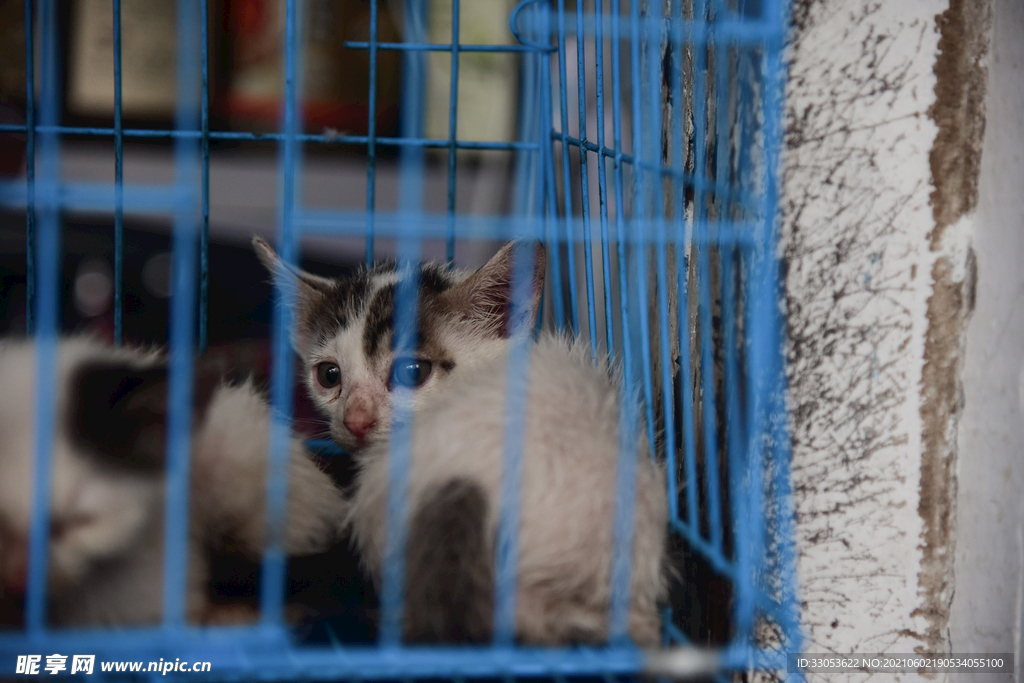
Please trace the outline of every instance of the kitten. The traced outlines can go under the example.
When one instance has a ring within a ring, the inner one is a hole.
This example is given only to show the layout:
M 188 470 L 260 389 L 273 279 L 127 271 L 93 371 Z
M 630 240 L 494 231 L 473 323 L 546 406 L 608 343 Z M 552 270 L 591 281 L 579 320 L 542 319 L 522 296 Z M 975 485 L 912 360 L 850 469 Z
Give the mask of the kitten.
M 504 450 L 506 378 L 511 331 L 529 328 L 536 315 L 544 274 L 544 251 L 536 245 L 531 298 L 520 320 L 510 319 L 513 245 L 509 244 L 474 274 L 450 273 L 431 263 L 420 268 L 418 351 L 412 358 L 397 358 L 389 351 L 396 271 L 384 265 L 346 278 L 331 280 L 284 268 L 267 245 L 256 239 L 256 249 L 271 272 L 296 289 L 296 348 L 304 360 L 310 393 L 330 419 L 332 436 L 342 445 L 354 449 L 359 467 L 348 518 L 356 546 L 370 575 L 380 581 L 383 563 L 391 418 L 390 390 L 396 383 L 414 388 L 412 406 L 414 413 L 408 497 L 410 514 L 406 572 L 404 637 L 409 641 L 487 641 L 492 633 L 495 552 Z M 516 635 L 522 643 L 548 645 L 607 640 L 620 401 L 634 399 L 620 388 L 608 367 L 595 367 L 585 346 L 543 334 L 531 347 L 521 494 Z M 648 445 L 641 429 L 628 455 L 638 460 L 628 633 L 639 645 L 656 646 L 660 635 L 656 604 L 666 596 L 664 575 L 667 505 L 664 471 L 650 460 Z
M 503 353 L 513 329 L 518 329 L 522 320 L 512 320 L 511 295 L 513 244 L 506 244 L 489 262 L 472 274 L 447 269 L 443 264 L 427 263 L 418 268 L 418 340 L 415 354 L 399 357 L 392 348 L 393 318 L 399 273 L 393 264 L 378 265 L 339 279 L 329 279 L 286 267 L 263 240 L 254 237 L 253 245 L 262 262 L 283 285 L 294 289 L 296 306 L 293 344 L 304 365 L 304 380 L 314 404 L 328 418 L 332 439 L 348 451 L 357 451 L 375 437 L 388 434 L 391 428 L 391 389 L 398 384 L 414 389 L 414 406 L 443 389 L 446 383 L 479 362 Z M 545 265 L 543 246 L 536 244 L 530 301 L 519 318 L 532 322 L 539 304 Z
M 51 474 L 50 534 L 47 619 L 53 626 L 81 626 L 153 624 L 161 620 L 164 531 L 167 364 L 159 353 L 111 347 L 88 337 L 72 337 L 59 342 Z M 267 438 L 270 416 L 268 404 L 249 382 L 234 386 L 223 383 L 217 370 L 199 363 L 195 374 L 190 471 L 190 510 L 186 616 L 191 623 L 221 620 L 207 598 L 207 546 L 226 543 L 240 552 L 258 557 L 264 545 Z M 0 378 L 5 389 L 0 399 L 0 594 L 16 600 L 26 583 L 34 456 L 35 343 L 27 340 L 0 343 Z M 288 515 L 284 543 L 286 552 L 299 554 L 320 551 L 338 536 L 346 503 L 329 478 L 310 460 L 297 438 L 290 446 Z
M 618 432 L 620 401 L 626 400 L 607 367 L 595 367 L 587 347 L 544 334 L 530 348 L 528 396 L 523 437 L 518 556 L 516 635 L 522 643 L 548 645 L 606 641 L 609 605 L 619 437 Z M 508 359 L 506 352 L 468 371 L 416 412 L 411 440 L 408 502 L 411 513 L 407 554 L 409 578 L 406 588 L 405 637 L 414 640 L 488 640 L 493 616 L 495 541 L 499 522 L 505 435 Z M 665 597 L 664 562 L 667 521 L 667 502 L 664 472 L 652 460 L 642 431 L 630 448 L 629 457 L 636 458 L 637 471 L 629 633 L 639 645 L 656 646 L 659 638 L 658 602 Z M 381 576 L 386 527 L 389 441 L 377 441 L 357 455 L 360 467 L 349 515 L 355 541 L 372 576 Z

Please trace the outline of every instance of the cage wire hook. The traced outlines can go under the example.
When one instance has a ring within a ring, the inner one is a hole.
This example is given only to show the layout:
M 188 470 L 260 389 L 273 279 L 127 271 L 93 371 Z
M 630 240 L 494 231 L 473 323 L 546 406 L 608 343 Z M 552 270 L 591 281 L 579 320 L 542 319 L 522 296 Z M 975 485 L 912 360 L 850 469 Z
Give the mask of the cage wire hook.
M 537 4 L 545 2 L 549 2 L 549 0 L 522 0 L 513 10 L 510 15 L 509 22 L 509 27 L 512 34 L 522 45 L 536 49 L 540 51 L 551 52 L 557 50 L 557 46 L 554 46 L 537 41 L 531 40 L 525 37 L 522 30 L 519 25 L 519 16 L 526 7 L 533 4 Z

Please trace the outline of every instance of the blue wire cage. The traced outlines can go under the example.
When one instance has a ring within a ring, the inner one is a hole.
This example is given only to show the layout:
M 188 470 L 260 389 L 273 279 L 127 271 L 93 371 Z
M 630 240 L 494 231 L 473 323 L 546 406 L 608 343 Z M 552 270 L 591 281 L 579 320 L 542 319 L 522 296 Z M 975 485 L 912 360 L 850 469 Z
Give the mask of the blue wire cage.
M 344 44 L 369 55 L 367 134 L 307 133 L 302 120 L 302 1 L 287 0 L 281 128 L 272 134 L 211 129 L 208 5 L 198 0 L 177 0 L 177 113 L 167 130 L 124 127 L 121 86 L 121 0 L 113 0 L 114 126 L 103 128 L 61 126 L 60 38 L 57 2 L 25 0 L 26 124 L 0 126 L 0 132 L 27 136 L 26 177 L 0 183 L 0 205 L 26 212 L 27 326 L 38 342 L 35 498 L 24 630 L 0 633 L 0 671 L 13 673 L 18 656 L 89 653 L 101 661 L 206 661 L 217 679 L 291 679 L 633 675 L 650 668 L 671 673 L 674 659 L 657 659 L 618 639 L 607 647 L 552 650 L 515 647 L 511 633 L 515 558 L 500 556 L 495 645 L 481 648 L 406 648 L 400 641 L 402 566 L 389 561 L 382 588 L 380 646 L 303 646 L 282 624 L 286 562 L 279 546 L 265 552 L 260 590 L 261 622 L 251 627 L 201 629 L 185 624 L 184 603 L 192 358 L 207 346 L 208 286 L 222 274 L 209 270 L 210 144 L 226 140 L 271 140 L 278 146 L 278 249 L 285 262 L 296 263 L 303 237 L 361 237 L 369 264 L 383 238 L 393 240 L 399 263 L 419 260 L 427 241 L 441 242 L 450 261 L 459 245 L 476 241 L 540 237 L 548 247 L 550 270 L 542 323 L 586 337 L 598 351 L 621 361 L 627 385 L 638 387 L 646 414 L 635 417 L 669 471 L 670 525 L 685 587 L 664 613 L 664 644 L 681 657 L 698 646 L 715 652 L 698 670 L 719 675 L 751 668 L 787 670 L 786 653 L 798 650 L 781 340 L 776 210 L 783 81 L 784 0 L 523 0 L 511 10 L 509 44 L 476 44 L 460 39 L 461 10 L 476 0 L 449 0 L 450 41 L 430 42 L 426 17 L 439 10 L 425 0 L 403 0 L 401 40 L 379 40 L 380 2 L 370 0 L 368 39 Z M 54 422 L 54 360 L 60 332 L 62 213 L 78 209 L 113 213 L 115 339 L 120 343 L 124 325 L 124 213 L 144 212 L 172 218 L 173 272 L 168 345 L 171 361 L 164 623 L 151 628 L 65 632 L 46 628 L 45 603 L 50 455 Z M 500 143 L 467 138 L 460 130 L 460 54 L 508 54 L 517 64 L 519 94 L 517 139 Z M 305 205 L 301 189 L 305 150 L 315 146 L 346 146 L 366 154 L 366 207 L 334 211 Z M 507 156 L 514 168 L 511 209 L 503 215 L 473 215 L 458 211 L 458 166 L 466 151 Z M 114 183 L 67 181 L 61 174 L 61 139 L 67 136 L 113 139 Z M 125 181 L 123 141 L 134 137 L 171 139 L 175 181 L 162 186 Z M 281 291 L 273 315 L 271 401 L 279 417 L 293 414 L 289 292 Z M 377 67 L 386 51 L 402 55 L 401 128 L 396 136 L 377 134 Z M 429 137 L 423 120 L 428 93 L 427 60 L 431 53 L 450 54 L 447 136 Z M 270 518 L 284 516 L 288 420 L 281 418 L 271 427 Z M 379 210 L 377 175 L 382 155 L 397 156 L 399 190 L 396 210 Z M 446 176 L 445 211 L 425 210 L 424 179 L 433 172 Z M 617 556 L 627 556 L 632 532 L 628 515 L 618 515 Z M 396 438 L 392 492 L 402 491 L 404 440 Z M 398 327 L 416 318 L 412 290 L 398 300 Z M 629 580 L 620 571 L 613 580 L 613 621 Z M 629 508 L 628 472 L 618 490 L 620 510 Z M 388 534 L 395 551 L 404 532 L 396 522 Z M 503 530 L 514 530 L 515 507 L 504 511 Z M 402 512 L 402 495 L 392 495 L 392 512 Z

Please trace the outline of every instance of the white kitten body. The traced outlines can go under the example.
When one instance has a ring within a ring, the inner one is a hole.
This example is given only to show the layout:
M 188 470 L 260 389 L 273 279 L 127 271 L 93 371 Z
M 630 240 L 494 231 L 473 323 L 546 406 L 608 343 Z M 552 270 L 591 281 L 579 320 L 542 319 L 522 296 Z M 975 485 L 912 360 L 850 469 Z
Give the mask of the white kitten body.
M 207 532 L 227 541 L 236 549 L 257 556 L 265 544 L 266 528 L 267 453 L 271 417 L 270 408 L 265 398 L 249 380 L 239 386 L 221 385 L 213 395 L 205 420 L 197 427 L 193 442 L 191 491 L 194 498 L 193 513 L 206 524 Z M 338 535 L 347 506 L 343 497 L 328 475 L 314 463 L 300 438 L 293 436 L 289 438 L 287 514 L 283 543 L 286 552 L 295 556 L 323 551 Z
M 519 640 L 533 644 L 565 644 L 582 641 L 599 642 L 607 637 L 619 449 L 619 402 L 626 399 L 606 366 L 594 366 L 588 347 L 544 334 L 530 349 L 528 394 L 522 455 L 516 629 Z M 427 399 L 415 415 L 410 457 L 408 508 L 413 516 L 431 493 L 455 477 L 480 484 L 487 502 L 485 526 L 489 547 L 493 549 L 499 522 L 506 429 L 508 348 L 452 380 L 443 393 Z M 664 471 L 651 458 L 642 428 L 627 457 L 636 458 L 635 525 L 633 533 L 629 633 L 639 645 L 658 645 L 659 627 L 657 603 L 665 597 L 664 563 L 667 522 L 667 502 Z M 389 440 L 376 441 L 358 455 L 360 468 L 349 517 L 355 540 L 370 574 L 381 577 L 387 515 Z

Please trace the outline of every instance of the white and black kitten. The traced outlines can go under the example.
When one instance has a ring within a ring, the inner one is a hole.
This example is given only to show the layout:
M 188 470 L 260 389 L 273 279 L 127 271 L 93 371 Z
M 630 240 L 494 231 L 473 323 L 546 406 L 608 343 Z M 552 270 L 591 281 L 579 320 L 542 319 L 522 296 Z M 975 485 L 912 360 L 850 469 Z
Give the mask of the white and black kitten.
M 150 625 L 161 620 L 164 538 L 167 363 L 160 353 L 113 347 L 85 336 L 60 341 L 57 356 L 56 408 L 52 456 L 47 620 L 53 626 Z M 189 545 L 186 616 L 192 624 L 237 620 L 241 615 L 218 613 L 207 599 L 207 548 L 226 545 L 235 551 L 258 558 L 265 541 L 265 495 L 270 412 L 266 401 L 249 381 L 236 386 L 222 382 L 219 369 L 198 364 L 195 376 L 191 443 Z M 25 589 L 27 566 L 27 540 L 30 527 L 34 453 L 35 344 L 28 340 L 0 343 L 0 381 L 6 389 L 0 397 L 0 594 L 9 599 Z M 346 502 L 331 480 L 313 463 L 297 438 L 290 444 L 288 513 L 284 541 L 286 553 L 302 554 L 321 551 L 338 537 Z
M 392 346 L 396 290 L 401 276 L 393 263 L 362 269 L 347 277 L 332 279 L 285 267 L 265 241 L 254 237 L 254 247 L 262 262 L 284 285 L 295 289 L 296 310 L 293 344 L 304 365 L 304 381 L 317 408 L 329 419 L 331 437 L 342 447 L 355 452 L 373 438 L 391 432 L 391 391 L 397 384 L 415 389 L 415 405 L 441 390 L 452 377 L 503 352 L 518 321 L 511 320 L 512 243 L 507 245 L 476 273 L 448 269 L 444 264 L 426 263 L 418 268 L 417 339 L 415 355 L 397 356 Z M 524 306 L 521 317 L 532 321 L 538 305 L 544 274 L 544 250 L 538 243 L 529 306 Z
M 262 261 L 282 283 L 295 288 L 296 316 L 294 344 L 304 363 L 306 384 L 319 408 L 327 415 L 334 440 L 355 453 L 359 465 L 348 520 L 365 568 L 379 582 L 383 568 L 393 387 L 400 385 L 414 389 L 404 627 L 406 641 L 487 641 L 491 636 L 494 599 L 494 571 L 505 435 L 508 358 L 514 333 L 525 334 L 537 314 L 545 268 L 544 250 L 538 243 L 533 250 L 529 300 L 517 319 L 512 319 L 513 244 L 508 244 L 473 274 L 447 270 L 441 263 L 420 266 L 416 353 L 402 357 L 393 351 L 395 291 L 401 276 L 393 266 L 380 266 L 333 280 L 286 268 L 263 241 L 253 242 Z M 530 346 L 529 383 L 524 435 L 518 560 L 517 639 L 526 644 L 554 645 L 607 640 L 621 401 L 635 401 L 607 366 L 595 366 L 586 347 L 544 333 Z M 628 632 L 639 645 L 657 646 L 659 630 L 657 603 L 665 597 L 666 486 L 663 469 L 652 461 L 642 428 L 627 452 L 637 463 Z

